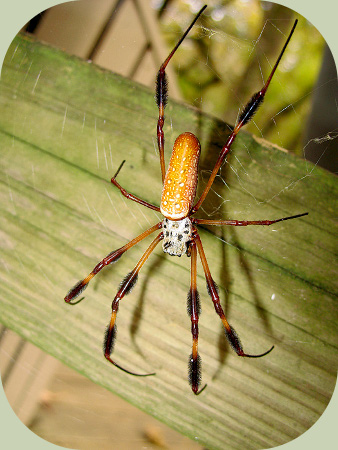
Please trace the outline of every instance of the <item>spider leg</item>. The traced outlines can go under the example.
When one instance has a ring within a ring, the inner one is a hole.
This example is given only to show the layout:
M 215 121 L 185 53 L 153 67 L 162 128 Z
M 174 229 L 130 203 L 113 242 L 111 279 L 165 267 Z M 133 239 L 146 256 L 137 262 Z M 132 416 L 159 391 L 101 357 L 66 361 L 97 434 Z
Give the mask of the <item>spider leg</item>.
M 125 160 L 123 160 L 114 176 L 111 178 L 111 182 L 115 185 L 126 198 L 134 201 L 138 203 L 151 209 L 159 212 L 160 208 L 145 201 L 126 191 L 116 180 L 116 178 L 122 167 L 125 162 Z
M 199 199 L 191 210 L 191 214 L 195 213 L 200 207 L 208 193 L 221 166 L 225 158 L 230 151 L 232 144 L 241 128 L 250 121 L 260 105 L 263 101 L 263 100 L 272 78 L 291 38 L 298 21 L 296 19 L 287 39 L 265 84 L 260 91 L 254 94 L 242 111 L 234 128 L 221 151 L 214 168 L 210 176 L 206 186 Z
M 201 380 L 201 359 L 198 352 L 198 324 L 200 312 L 200 306 L 199 295 L 197 289 L 197 283 L 196 279 L 197 275 L 197 269 L 196 265 L 197 261 L 197 253 L 195 240 L 193 240 L 190 245 L 189 249 L 189 253 L 191 257 L 191 284 L 187 299 L 187 311 L 191 318 L 192 346 L 192 352 L 189 358 L 189 381 L 193 392 L 197 395 L 201 393 L 205 389 L 206 385 L 199 391 L 199 387 Z
M 180 39 L 174 48 L 163 63 L 160 68 L 157 75 L 156 82 L 156 101 L 159 111 L 159 116 L 157 126 L 157 138 L 159 151 L 161 171 L 162 177 L 162 182 L 164 182 L 165 174 L 164 147 L 164 133 L 163 129 L 164 123 L 164 110 L 167 104 L 168 96 L 168 83 L 166 74 L 165 70 L 169 62 L 174 54 L 206 7 L 206 4 L 198 13 L 195 18 Z
M 218 293 L 218 288 L 211 275 L 204 251 L 201 240 L 198 233 L 195 228 L 193 236 L 196 242 L 198 251 L 200 256 L 206 279 L 208 292 L 213 302 L 216 312 L 219 316 L 223 324 L 226 336 L 231 346 L 238 356 L 249 357 L 261 357 L 271 352 L 274 347 L 273 345 L 268 351 L 261 354 L 254 355 L 245 353 L 239 338 L 236 332 L 233 328 L 228 322 L 225 316 L 224 312 L 220 303 L 220 299 Z
M 297 218 L 308 215 L 307 211 L 306 213 L 299 214 L 278 219 L 274 220 L 264 220 L 252 221 L 242 220 L 244 221 L 236 220 L 219 220 L 199 219 L 191 218 L 192 222 L 197 224 L 204 225 L 229 225 L 236 226 L 259 225 L 270 225 L 279 222 Z
M 140 374 L 132 372 L 120 366 L 111 358 L 116 336 L 116 319 L 120 300 L 132 290 L 136 283 L 138 278 L 138 273 L 156 246 L 163 238 L 163 233 L 161 232 L 152 242 L 135 267 L 123 280 L 120 285 L 120 287 L 112 303 L 112 312 L 110 322 L 106 330 L 103 348 L 105 358 L 114 365 L 125 372 L 137 376 L 147 376 L 154 375 L 154 373 Z
M 110 253 L 101 261 L 97 264 L 87 277 L 77 283 L 71 288 L 67 294 L 64 299 L 67 303 L 72 304 L 76 304 L 77 302 L 73 303 L 72 300 L 79 296 L 84 290 L 88 285 L 89 281 L 104 267 L 110 264 L 115 262 L 129 249 L 152 233 L 162 227 L 162 222 L 159 223 L 150 228 L 126 244 L 122 247 Z

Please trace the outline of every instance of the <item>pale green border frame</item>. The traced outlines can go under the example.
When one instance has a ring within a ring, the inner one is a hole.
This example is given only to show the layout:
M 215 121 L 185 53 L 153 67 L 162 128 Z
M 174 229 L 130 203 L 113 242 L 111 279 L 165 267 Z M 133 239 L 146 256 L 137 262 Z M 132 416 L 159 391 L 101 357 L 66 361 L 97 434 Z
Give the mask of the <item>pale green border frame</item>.
M 0 60 L 1 66 L 9 45 L 21 27 L 33 17 L 42 11 L 63 2 L 56 0 L 10 0 L 10 2 L 0 3 Z M 55 448 L 63 448 L 48 442 L 31 432 L 17 417 L 10 406 L 0 383 L 0 447 L 9 450 L 13 450 L 19 448 L 39 450 L 51 450 Z M 335 448 L 334 442 L 338 443 L 337 421 L 338 413 L 338 391 L 337 386 L 329 404 L 320 419 L 306 432 L 295 440 L 276 448 L 283 450 L 317 450 L 322 447 L 328 450 Z M 320 4 L 306 0 L 279 0 L 278 3 L 294 10 L 308 19 L 322 34 L 337 61 L 338 46 L 336 40 L 336 19 L 338 12 L 338 5 L 332 0 L 321 0 Z

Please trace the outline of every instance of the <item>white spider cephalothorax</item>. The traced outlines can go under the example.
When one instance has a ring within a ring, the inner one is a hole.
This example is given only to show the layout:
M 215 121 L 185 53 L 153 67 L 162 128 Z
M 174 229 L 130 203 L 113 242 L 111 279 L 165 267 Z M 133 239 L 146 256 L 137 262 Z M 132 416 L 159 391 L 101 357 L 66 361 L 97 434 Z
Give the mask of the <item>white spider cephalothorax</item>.
M 190 219 L 187 217 L 183 219 L 175 221 L 165 218 L 162 223 L 163 233 L 164 237 L 162 247 L 163 247 L 163 251 L 173 256 L 181 256 L 187 253 L 188 246 L 188 242 L 191 241 L 192 231 L 192 224 Z

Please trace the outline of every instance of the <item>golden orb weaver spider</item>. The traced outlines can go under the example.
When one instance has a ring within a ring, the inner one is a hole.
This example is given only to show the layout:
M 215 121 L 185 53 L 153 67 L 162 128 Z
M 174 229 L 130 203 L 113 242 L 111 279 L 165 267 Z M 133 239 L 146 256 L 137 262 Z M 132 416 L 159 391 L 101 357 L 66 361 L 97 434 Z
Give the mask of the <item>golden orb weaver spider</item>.
M 116 319 L 120 300 L 131 291 L 137 281 L 139 272 L 158 243 L 162 240 L 163 251 L 173 256 L 181 256 L 185 254 L 191 258 L 191 281 L 187 299 L 187 309 L 191 320 L 192 352 L 189 358 L 189 380 L 192 390 L 196 395 L 202 392 L 206 386 L 200 389 L 201 379 L 201 362 L 198 350 L 198 325 L 200 312 L 199 295 L 197 289 L 197 253 L 199 254 L 206 280 L 208 293 L 213 301 L 214 307 L 223 324 L 226 337 L 237 355 L 245 357 L 261 357 L 270 353 L 274 346 L 263 353 L 254 355 L 245 353 L 237 334 L 227 320 L 221 305 L 217 286 L 212 277 L 196 225 L 230 225 L 234 226 L 267 225 L 304 216 L 309 213 L 304 213 L 279 219 L 254 221 L 240 220 L 218 220 L 200 219 L 192 217 L 200 208 L 208 193 L 221 166 L 230 150 L 232 144 L 241 128 L 250 121 L 263 99 L 273 76 L 297 25 L 296 20 L 268 78 L 261 90 L 254 94 L 239 116 L 236 124 L 221 151 L 207 183 L 198 201 L 194 205 L 197 183 L 197 174 L 200 152 L 200 144 L 196 136 L 189 132 L 182 133 L 175 141 L 167 173 L 165 169 L 164 152 L 164 111 L 168 96 L 167 79 L 165 69 L 178 48 L 205 9 L 206 4 L 199 12 L 160 68 L 156 80 L 156 98 L 159 114 L 157 125 L 157 136 L 163 187 L 160 207 L 151 204 L 126 191 L 116 180 L 124 160 L 111 180 L 125 197 L 162 214 L 164 219 L 118 249 L 110 253 L 97 264 L 87 277 L 77 283 L 68 293 L 65 298 L 66 302 L 72 304 L 72 300 L 79 296 L 87 286 L 90 280 L 104 267 L 118 260 L 126 251 L 157 230 L 162 230 L 152 242 L 132 271 L 123 279 L 112 303 L 112 312 L 110 322 L 107 328 L 104 341 L 104 355 L 107 360 L 125 372 L 137 376 L 149 376 L 155 373 L 140 374 L 132 372 L 120 366 L 111 357 L 116 334 Z

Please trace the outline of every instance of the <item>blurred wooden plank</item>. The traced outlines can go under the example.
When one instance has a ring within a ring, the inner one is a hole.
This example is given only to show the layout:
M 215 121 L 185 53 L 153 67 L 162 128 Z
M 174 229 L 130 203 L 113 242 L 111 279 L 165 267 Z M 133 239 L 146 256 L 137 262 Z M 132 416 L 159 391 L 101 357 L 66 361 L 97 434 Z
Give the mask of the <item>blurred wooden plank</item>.
M 5 379 L 8 378 L 10 370 L 13 365 L 13 361 L 19 350 L 22 345 L 22 341 L 20 337 L 16 334 L 11 332 L 5 328 L 6 327 L 1 326 L 1 338 L 0 342 L 1 348 L 0 360 L 1 374 L 2 383 L 4 383 Z
M 42 398 L 42 394 L 50 381 L 59 362 L 39 349 L 34 345 L 22 339 L 15 333 L 10 330 L 6 329 L 2 335 L 0 341 L 0 367 L 2 384 L 6 394 L 7 400 L 18 417 L 25 425 L 29 425 L 38 409 Z
M 66 448 L 94 449 L 99 445 L 100 449 L 107 450 L 114 448 L 121 450 L 138 450 L 142 448 L 162 448 L 180 450 L 195 450 L 202 449 L 202 447 L 156 420 L 107 390 L 96 384 L 60 363 L 57 372 L 44 396 L 43 407 L 39 412 L 30 428 L 34 433 L 48 441 Z
M 333 302 L 336 289 L 334 261 L 335 178 L 326 172 L 245 133 L 241 135 L 214 188 L 216 194 L 209 197 L 203 214 L 212 214 L 220 207 L 223 216 L 241 219 L 277 218 L 309 210 L 308 217 L 267 228 L 201 230 L 201 235 L 210 266 L 221 293 L 229 319 L 240 335 L 246 352 L 262 352 L 274 343 L 276 348 L 268 357 L 256 360 L 243 360 L 230 353 L 205 290 L 201 267 L 198 280 L 203 308 L 200 324 L 200 350 L 204 365 L 204 380 L 209 386 L 200 397 L 193 396 L 186 381 L 186 363 L 190 350 L 190 321 L 185 312 L 185 299 L 189 283 L 189 261 L 185 258 L 166 258 L 159 248 L 145 268 L 133 293 L 121 303 L 118 321 L 120 332 L 114 355 L 121 364 L 136 371 L 157 371 L 157 376 L 144 379 L 129 376 L 108 365 L 100 353 L 103 330 L 109 319 L 110 304 L 118 283 L 134 265 L 148 244 L 143 242 L 93 281 L 86 292 L 86 300 L 73 308 L 64 304 L 63 298 L 69 287 L 88 273 L 99 259 L 160 219 L 156 214 L 123 199 L 108 181 L 123 157 L 127 162 L 118 179 L 125 188 L 148 201 L 158 203 L 161 190 L 158 158 L 154 149 L 157 111 L 152 92 L 129 81 L 25 38 L 18 37 L 9 51 L 1 78 L 1 213 L 2 247 L 1 322 L 96 382 L 209 448 L 247 448 L 266 448 L 287 442 L 307 430 L 322 414 L 331 396 L 336 378 L 337 312 Z M 181 105 L 169 102 L 165 127 L 167 155 L 175 136 L 187 129 L 201 136 L 203 152 L 202 171 L 211 168 L 226 134 L 226 126 Z
M 128 1 L 122 3 L 119 9 L 115 14 L 114 20 L 103 39 L 99 44 L 93 60 L 99 65 L 126 76 L 130 74 L 135 63 L 136 58 L 140 56 L 140 51 L 146 45 L 147 39 L 143 32 L 142 25 L 139 18 L 137 10 L 133 2 Z
M 156 73 L 169 51 L 162 39 L 157 18 L 157 13 L 151 6 L 150 1 L 132 0 L 98 0 L 94 2 L 90 0 L 83 0 L 75 2 L 67 2 L 51 8 L 45 13 L 41 22 L 34 33 L 35 37 L 42 41 L 62 49 L 68 53 L 82 58 L 91 60 L 100 66 L 150 87 L 154 86 Z M 181 98 L 177 85 L 175 73 L 172 67 L 168 67 L 167 72 L 170 78 L 170 89 L 171 97 L 177 99 Z
M 69 53 L 83 58 L 87 58 L 106 23 L 108 18 L 118 2 L 117 0 L 97 0 L 94 2 L 90 0 L 65 2 L 47 10 L 41 22 L 34 33 L 38 39 L 60 48 Z

